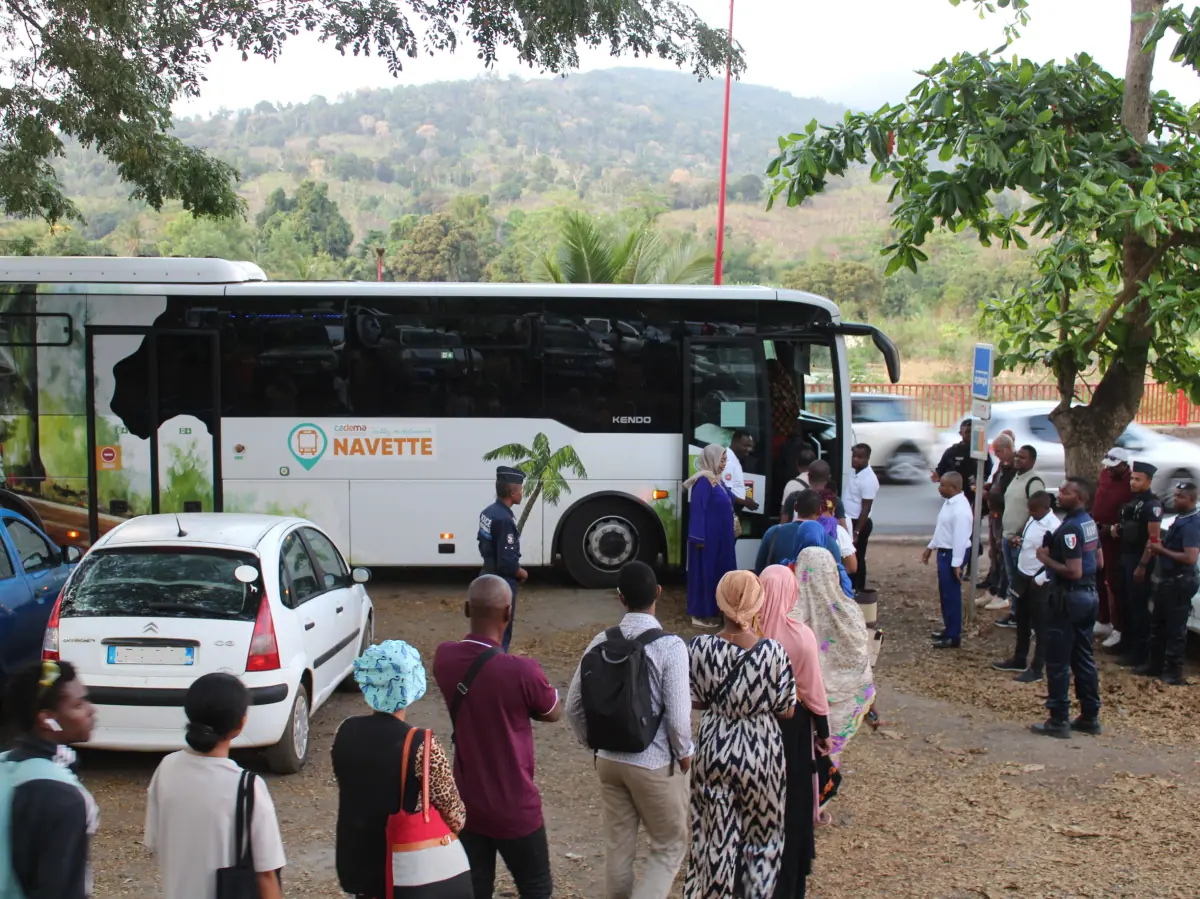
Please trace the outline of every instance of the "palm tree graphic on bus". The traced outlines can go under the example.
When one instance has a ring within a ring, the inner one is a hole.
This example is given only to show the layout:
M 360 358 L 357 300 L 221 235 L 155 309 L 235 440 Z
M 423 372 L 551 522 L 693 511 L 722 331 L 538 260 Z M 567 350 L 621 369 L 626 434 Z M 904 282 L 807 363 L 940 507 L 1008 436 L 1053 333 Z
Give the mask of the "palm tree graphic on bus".
M 568 445 L 552 451 L 548 437 L 540 432 L 534 436 L 532 449 L 517 443 L 505 444 L 483 455 L 483 461 L 507 460 L 514 462 L 516 467 L 525 474 L 527 483 L 534 482 L 533 490 L 523 503 L 523 509 L 517 525 L 518 533 L 522 533 L 526 521 L 540 498 L 552 506 L 556 506 L 563 495 L 571 492 L 569 484 L 563 473 L 569 471 L 582 480 L 588 478 L 585 468 L 573 447 Z

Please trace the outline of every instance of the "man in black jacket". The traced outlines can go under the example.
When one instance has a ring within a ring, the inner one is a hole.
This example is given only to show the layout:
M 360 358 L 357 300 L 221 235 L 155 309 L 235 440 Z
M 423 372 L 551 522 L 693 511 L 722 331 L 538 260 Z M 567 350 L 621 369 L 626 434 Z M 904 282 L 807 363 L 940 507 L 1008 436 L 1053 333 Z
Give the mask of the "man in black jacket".
M 88 847 L 98 819 L 96 804 L 73 774 L 74 754 L 67 745 L 89 740 L 94 722 L 94 709 L 73 667 L 67 662 L 43 661 L 15 675 L 9 683 L 8 709 L 21 731 L 12 750 L 3 756 L 0 801 L 11 805 L 10 844 L 6 859 L 0 855 L 0 865 L 10 865 L 11 877 L 0 874 L 0 880 L 18 884 L 25 899 L 86 899 L 92 890 Z

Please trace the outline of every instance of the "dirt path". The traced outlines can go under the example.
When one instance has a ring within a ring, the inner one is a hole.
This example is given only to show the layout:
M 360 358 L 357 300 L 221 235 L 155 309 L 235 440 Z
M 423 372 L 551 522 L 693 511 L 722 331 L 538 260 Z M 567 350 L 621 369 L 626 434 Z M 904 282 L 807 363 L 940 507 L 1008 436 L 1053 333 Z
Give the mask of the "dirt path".
M 1012 633 L 985 626 L 958 653 L 932 653 L 925 638 L 936 609 L 933 572 L 915 564 L 916 549 L 873 545 L 871 567 L 881 592 L 881 624 L 889 635 L 877 670 L 884 727 L 855 737 L 845 756 L 846 780 L 834 807 L 834 823 L 818 835 L 818 857 L 809 895 L 822 899 L 890 897 L 1195 897 L 1196 808 L 1200 808 L 1200 687 L 1169 691 L 1105 666 L 1102 675 L 1106 736 L 1061 742 L 1031 736 L 1024 727 L 1042 717 L 1038 685 L 1022 686 L 985 666 L 1011 646 Z M 269 779 L 287 845 L 286 896 L 339 897 L 332 861 L 336 794 L 328 754 L 338 722 L 365 709 L 358 697 L 339 695 L 315 716 L 311 762 L 299 776 Z M 538 780 L 543 790 L 559 897 L 602 897 L 603 851 L 599 836 L 600 812 L 590 756 L 562 725 L 538 726 Z M 85 778 L 98 797 L 103 815 L 94 853 L 97 897 L 156 896 L 155 865 L 141 843 L 144 791 L 159 757 L 89 752 L 84 759 Z M 515 648 L 540 659 L 552 681 L 564 690 L 585 643 L 619 614 L 612 596 L 556 586 L 547 578 L 522 594 Z M 462 578 L 422 576 L 415 586 L 377 585 L 371 589 L 379 612 L 377 636 L 407 638 L 428 658 L 439 641 L 462 636 Z M 431 679 L 431 693 L 413 709 L 412 721 L 446 736 L 449 722 Z M 685 635 L 680 587 L 668 587 L 661 617 Z

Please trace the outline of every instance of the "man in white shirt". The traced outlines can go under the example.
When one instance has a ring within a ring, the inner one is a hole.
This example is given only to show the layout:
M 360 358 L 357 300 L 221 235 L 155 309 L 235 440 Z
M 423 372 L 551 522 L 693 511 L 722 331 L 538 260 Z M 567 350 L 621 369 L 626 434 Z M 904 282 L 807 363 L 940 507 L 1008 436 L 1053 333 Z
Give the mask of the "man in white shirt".
M 662 592 L 651 567 L 641 562 L 630 562 L 619 573 L 618 597 L 626 611 L 618 628 L 624 640 L 634 640 L 650 631 L 644 652 L 651 666 L 650 691 L 653 713 L 662 716 L 653 741 L 641 752 L 596 751 L 595 764 L 600 784 L 606 863 L 606 899 L 667 899 L 689 845 L 689 771 L 694 748 L 691 733 L 690 673 L 687 646 L 680 637 L 663 633 L 655 614 L 655 604 Z M 581 744 L 589 745 L 588 717 L 585 706 L 581 664 L 572 679 L 566 703 L 566 716 Z M 639 885 L 634 889 L 634 863 L 639 825 L 645 828 L 650 846 Z M 587 652 L 610 639 L 608 630 L 594 637 Z
M 937 552 L 939 593 L 944 626 L 943 632 L 932 634 L 934 649 L 958 648 L 961 642 L 962 622 L 962 604 L 961 581 L 962 567 L 971 548 L 973 525 L 973 512 L 963 493 L 962 476 L 956 472 L 949 472 L 942 476 L 939 485 L 939 493 L 945 500 L 938 516 L 933 537 L 922 555 L 922 564 L 928 564 L 932 554 Z
M 1018 550 L 1015 579 L 1011 586 L 1017 597 L 1017 638 L 1013 657 L 994 663 L 992 667 L 999 671 L 1019 672 L 1015 679 L 1025 684 L 1043 680 L 1045 653 L 1045 628 L 1048 612 L 1049 577 L 1037 556 L 1037 550 L 1048 543 L 1048 537 L 1058 529 L 1061 520 L 1052 512 L 1052 497 L 1047 491 L 1037 491 L 1030 496 L 1027 502 L 1029 516 L 1020 534 L 1013 538 L 1013 544 Z M 1036 637 L 1032 660 L 1026 666 L 1032 635 Z
M 856 592 L 865 588 L 867 571 L 866 562 L 867 546 L 873 527 L 871 508 L 879 490 L 879 482 L 870 465 L 871 447 L 863 442 L 852 447 L 851 465 L 852 469 L 843 492 L 843 503 L 854 541 L 857 559 L 857 570 L 852 579 L 852 585 Z
M 744 508 L 748 511 L 758 510 L 758 503 L 752 496 L 747 498 L 747 491 L 742 464 L 753 452 L 755 444 L 754 437 L 744 430 L 735 430 L 732 434 L 726 459 L 726 465 L 722 475 L 725 484 L 732 494 L 735 512 Z

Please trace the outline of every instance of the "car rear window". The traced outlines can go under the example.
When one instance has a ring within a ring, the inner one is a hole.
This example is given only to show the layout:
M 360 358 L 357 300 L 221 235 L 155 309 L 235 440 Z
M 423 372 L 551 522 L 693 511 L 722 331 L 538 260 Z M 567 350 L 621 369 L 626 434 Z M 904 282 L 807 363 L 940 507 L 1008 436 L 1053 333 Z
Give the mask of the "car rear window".
M 129 549 L 95 551 L 82 562 L 64 594 L 61 612 L 62 616 L 96 616 L 171 617 L 252 621 L 256 617 L 263 592 L 261 578 L 256 583 L 242 584 L 233 574 L 240 565 L 249 565 L 261 571 L 259 560 L 251 554 L 225 551 Z

